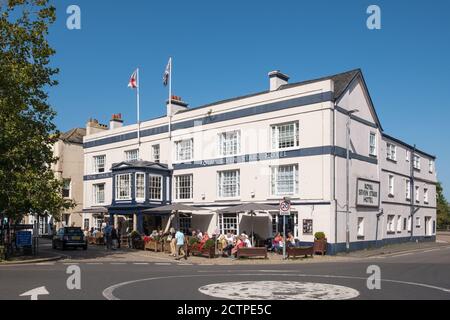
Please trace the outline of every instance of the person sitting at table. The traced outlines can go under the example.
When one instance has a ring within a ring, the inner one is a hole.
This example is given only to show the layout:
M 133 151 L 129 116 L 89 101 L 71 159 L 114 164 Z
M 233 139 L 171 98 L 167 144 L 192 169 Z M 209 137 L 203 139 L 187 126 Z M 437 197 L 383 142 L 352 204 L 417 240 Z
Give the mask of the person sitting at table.
M 292 233 L 290 232 L 289 231 L 288 236 L 286 240 L 287 248 L 294 247 L 296 246 L 296 242 L 294 237 Z
M 197 230 L 197 237 L 199 241 L 200 239 L 200 242 L 203 238 L 203 233 L 199 230 Z
M 273 240 L 272 245 L 273 251 L 279 253 L 283 248 L 283 238 L 280 233 L 277 233 Z
M 245 247 L 245 243 L 243 239 L 243 237 L 238 237 L 236 241 L 236 243 L 234 247 L 232 248 L 231 253 L 231 257 L 234 258 L 236 257 L 237 253 L 240 248 L 244 248 Z
M 209 235 L 206 233 L 205 233 L 200 241 L 199 245 L 199 249 L 202 250 L 207 241 L 210 239 Z
M 252 247 L 251 241 L 249 239 L 248 235 L 244 234 L 242 236 L 244 244 L 245 244 L 245 247 L 250 248 Z

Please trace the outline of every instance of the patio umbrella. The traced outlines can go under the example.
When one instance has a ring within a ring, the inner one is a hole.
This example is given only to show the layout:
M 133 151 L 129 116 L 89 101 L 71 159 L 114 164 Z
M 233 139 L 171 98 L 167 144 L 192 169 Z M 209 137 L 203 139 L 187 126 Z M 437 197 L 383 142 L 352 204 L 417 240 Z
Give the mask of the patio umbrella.
M 205 208 L 197 207 L 190 206 L 178 203 L 174 203 L 174 204 L 167 205 L 159 207 L 143 210 L 142 213 L 167 212 L 175 215 L 175 218 L 179 212 L 184 212 L 199 211 L 206 210 Z M 165 232 L 167 233 L 170 226 L 170 223 L 174 216 L 172 214 L 172 219 L 170 219 L 168 224 L 167 224 Z
M 256 214 L 256 212 L 261 211 L 278 211 L 280 210 L 278 206 L 269 205 L 257 203 L 247 203 L 239 205 L 223 209 L 216 211 L 219 213 L 241 213 L 246 212 L 250 214 L 252 218 L 252 245 L 254 245 L 254 223 L 253 218 Z

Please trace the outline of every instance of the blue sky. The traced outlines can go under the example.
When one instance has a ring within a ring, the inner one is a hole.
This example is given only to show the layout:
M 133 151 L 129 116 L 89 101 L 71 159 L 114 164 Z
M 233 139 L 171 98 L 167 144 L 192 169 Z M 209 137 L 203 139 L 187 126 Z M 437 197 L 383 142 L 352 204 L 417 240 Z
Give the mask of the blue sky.
M 193 107 L 223 99 L 268 89 L 267 72 L 278 69 L 290 75 L 292 83 L 358 68 L 362 69 L 385 132 L 438 156 L 437 166 L 439 178 L 444 184 L 447 198 L 450 199 L 450 135 L 449 131 L 450 113 L 448 97 L 450 86 L 450 0 L 420 1 L 335 1 L 329 0 L 303 1 L 232 0 L 222 1 L 200 0 L 193 1 L 103 0 L 54 0 L 59 19 L 51 29 L 50 42 L 57 51 L 52 63 L 62 70 L 58 76 L 60 86 L 51 90 L 51 102 L 58 113 L 56 121 L 60 131 L 83 126 L 91 116 L 107 124 L 113 113 L 122 113 L 127 123 L 136 123 L 135 96 L 127 87 L 129 76 L 138 65 L 141 69 L 141 118 L 148 119 L 164 115 L 167 91 L 162 85 L 162 75 L 170 55 L 174 58 L 173 93 L 180 96 Z M 366 8 L 373 3 L 379 5 L 382 12 L 382 29 L 373 31 L 366 28 Z M 81 8 L 82 29 L 69 31 L 66 27 L 66 8 L 75 3 Z

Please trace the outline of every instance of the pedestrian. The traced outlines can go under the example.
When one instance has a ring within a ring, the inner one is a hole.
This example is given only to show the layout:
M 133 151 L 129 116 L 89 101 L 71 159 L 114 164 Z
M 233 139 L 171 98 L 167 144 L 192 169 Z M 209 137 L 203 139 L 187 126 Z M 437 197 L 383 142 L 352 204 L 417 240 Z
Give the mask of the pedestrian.
M 185 237 L 182 231 L 178 230 L 175 235 L 176 241 L 176 256 L 175 260 L 179 260 L 184 257 L 185 260 L 187 260 L 187 255 L 184 249 L 185 243 Z M 180 252 L 182 252 L 182 256 L 180 256 Z
M 106 250 L 110 250 L 112 246 L 112 237 L 111 239 L 112 226 L 108 224 L 104 229 L 103 233 L 104 233 L 105 240 Z
M 116 229 L 114 228 L 116 227 L 112 227 L 111 232 L 111 238 L 112 250 L 117 250 L 118 244 L 118 234 Z

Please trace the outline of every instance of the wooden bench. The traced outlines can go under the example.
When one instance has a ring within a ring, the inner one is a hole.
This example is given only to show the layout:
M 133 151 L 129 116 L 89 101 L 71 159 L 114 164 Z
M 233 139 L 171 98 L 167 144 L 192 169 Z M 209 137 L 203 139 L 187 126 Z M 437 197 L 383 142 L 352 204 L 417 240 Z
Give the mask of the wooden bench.
M 267 249 L 266 247 L 262 248 L 263 247 L 259 248 L 256 247 L 252 248 L 239 248 L 237 252 L 236 258 L 249 257 L 263 257 L 266 259 L 268 258 L 267 253 Z
M 314 255 L 314 247 L 291 247 L 286 249 L 288 259 L 292 257 L 295 258 L 300 256 L 304 256 L 306 258 L 309 254 L 312 258 Z

